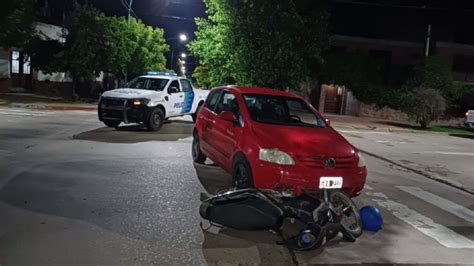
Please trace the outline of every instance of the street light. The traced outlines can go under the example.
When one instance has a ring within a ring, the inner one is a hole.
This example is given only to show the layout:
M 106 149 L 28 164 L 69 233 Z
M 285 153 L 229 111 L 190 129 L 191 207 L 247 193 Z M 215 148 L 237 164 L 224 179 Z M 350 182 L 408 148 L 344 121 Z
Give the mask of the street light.
M 181 33 L 178 37 L 169 38 L 168 40 L 173 40 L 178 39 L 182 42 L 188 41 L 187 40 L 188 38 L 186 34 Z M 174 47 L 172 42 L 171 44 L 171 69 L 173 69 L 174 61 Z M 181 55 L 182 56 L 184 53 L 181 54 Z
M 181 58 L 183 58 L 183 59 L 187 57 L 188 56 L 184 53 L 181 53 Z

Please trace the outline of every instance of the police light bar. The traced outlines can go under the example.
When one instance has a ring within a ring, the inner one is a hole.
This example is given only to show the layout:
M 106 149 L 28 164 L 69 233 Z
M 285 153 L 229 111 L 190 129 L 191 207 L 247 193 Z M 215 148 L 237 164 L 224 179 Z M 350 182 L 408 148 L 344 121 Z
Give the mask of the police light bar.
M 177 73 L 163 72 L 159 72 L 151 71 L 146 73 L 148 74 L 146 75 L 154 75 L 169 76 L 177 76 Z

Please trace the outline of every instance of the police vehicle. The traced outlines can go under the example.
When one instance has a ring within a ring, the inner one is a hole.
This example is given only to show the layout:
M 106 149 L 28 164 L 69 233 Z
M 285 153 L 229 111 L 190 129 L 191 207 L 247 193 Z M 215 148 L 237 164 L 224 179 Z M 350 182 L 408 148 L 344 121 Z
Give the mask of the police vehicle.
M 137 77 L 129 82 L 122 88 L 111 90 L 103 93 L 100 98 L 98 108 L 98 114 L 99 120 L 109 127 L 118 127 L 120 123 L 135 123 L 144 124 L 151 131 L 156 131 L 160 129 L 167 118 L 186 115 L 191 115 L 195 122 L 197 114 L 199 109 L 204 102 L 209 92 L 205 90 L 195 89 L 190 81 L 183 77 L 178 77 L 176 73 L 150 72 L 146 75 Z

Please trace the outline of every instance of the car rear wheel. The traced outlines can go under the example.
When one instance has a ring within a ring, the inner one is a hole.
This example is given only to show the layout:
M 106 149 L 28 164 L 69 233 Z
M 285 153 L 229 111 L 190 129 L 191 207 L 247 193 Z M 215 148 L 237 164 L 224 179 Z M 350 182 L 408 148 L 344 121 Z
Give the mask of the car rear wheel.
M 236 188 L 249 188 L 254 187 L 253 178 L 251 169 L 250 164 L 244 156 L 240 155 L 238 155 L 234 161 L 233 165 L 233 169 L 232 173 L 233 183 Z
M 192 153 L 193 161 L 197 163 L 202 164 L 205 162 L 206 158 L 206 157 L 202 152 L 200 148 L 200 144 L 199 137 L 197 133 L 198 132 L 194 132 L 193 137 L 192 149 Z
M 152 109 L 148 116 L 148 118 L 146 124 L 148 130 L 151 131 L 156 131 L 160 130 L 164 122 L 165 118 L 162 110 L 158 108 L 153 108 L 155 109 Z
M 103 120 L 103 123 L 108 127 L 114 128 L 118 127 L 121 122 L 122 121 L 112 120 Z

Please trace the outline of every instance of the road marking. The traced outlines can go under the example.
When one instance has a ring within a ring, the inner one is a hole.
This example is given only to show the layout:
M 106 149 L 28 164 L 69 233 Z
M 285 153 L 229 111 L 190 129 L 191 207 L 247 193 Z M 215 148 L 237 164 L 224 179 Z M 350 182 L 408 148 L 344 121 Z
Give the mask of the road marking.
M 474 156 L 474 153 L 472 152 L 448 152 L 438 151 L 435 151 L 431 152 L 421 152 L 427 154 L 431 153 L 447 155 L 457 155 L 470 156 Z
M 0 114 L 6 115 L 23 116 L 30 116 L 41 117 L 54 114 L 54 112 L 48 112 L 36 111 L 22 110 L 12 109 L 8 110 L 5 109 L 1 110 L 0 109 Z
M 350 133 L 361 134 L 359 133 L 368 134 L 391 134 L 390 132 L 386 132 L 372 131 L 360 131 L 344 130 L 338 130 L 339 132 L 344 133 Z
M 474 211 L 471 210 L 460 205 L 440 197 L 436 195 L 417 187 L 397 186 L 397 188 L 423 200 L 440 208 L 448 212 L 469 222 L 474 223 Z
M 426 235 L 432 238 L 445 247 L 458 249 L 463 248 L 474 249 L 474 241 L 467 238 L 442 225 L 436 223 L 431 219 L 415 211 L 400 203 L 390 200 L 384 193 L 366 193 L 377 198 L 371 198 L 380 206 L 386 209 L 399 219 L 405 222 Z
M 442 225 L 436 223 L 431 219 L 411 209 L 404 205 L 388 199 L 374 199 L 380 206 L 385 208 L 391 212 L 394 216 L 407 223 L 426 235 L 434 239 L 442 245 L 449 248 L 465 248 L 474 249 L 474 241 L 467 238 Z

